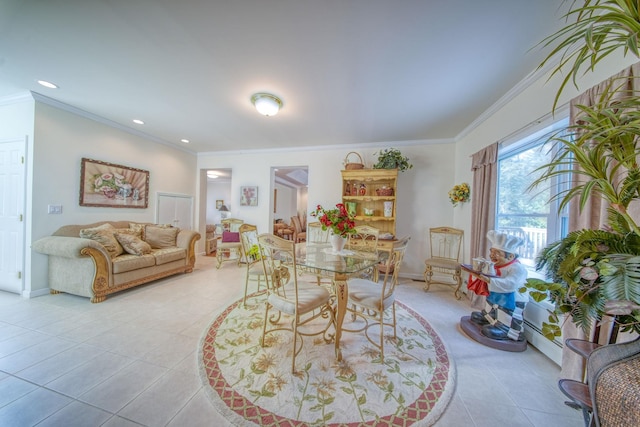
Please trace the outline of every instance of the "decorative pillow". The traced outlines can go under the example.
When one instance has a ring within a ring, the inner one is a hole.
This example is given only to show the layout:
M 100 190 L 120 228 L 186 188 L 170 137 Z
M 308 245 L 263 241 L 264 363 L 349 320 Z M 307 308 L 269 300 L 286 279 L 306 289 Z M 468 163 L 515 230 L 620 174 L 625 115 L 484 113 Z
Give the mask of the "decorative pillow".
M 222 241 L 223 243 L 228 242 L 240 242 L 240 239 L 239 232 L 237 232 L 223 231 L 222 236 Z
M 172 247 L 176 247 L 177 236 L 180 230 L 179 228 L 168 228 L 156 226 L 148 226 L 145 227 L 144 237 L 145 235 L 145 241 L 150 244 L 152 248 L 156 249 Z
M 114 235 L 118 241 L 122 246 L 127 253 L 138 256 L 150 253 L 152 250 L 151 246 L 146 242 L 142 240 L 134 234 L 116 232 Z M 132 229 L 127 231 L 133 231 Z
M 113 259 L 124 252 L 122 247 L 114 236 L 115 228 L 110 224 L 107 223 L 97 227 L 85 229 L 81 229 L 79 234 L 81 238 L 85 238 L 93 240 L 103 245 Z
M 139 237 L 143 240 L 145 240 L 144 232 L 146 224 L 138 223 L 129 223 L 129 229 L 133 230 L 139 233 Z
M 132 235 L 140 239 L 142 239 L 142 231 L 141 229 L 123 228 L 119 228 L 114 230 L 114 233 L 125 234 Z

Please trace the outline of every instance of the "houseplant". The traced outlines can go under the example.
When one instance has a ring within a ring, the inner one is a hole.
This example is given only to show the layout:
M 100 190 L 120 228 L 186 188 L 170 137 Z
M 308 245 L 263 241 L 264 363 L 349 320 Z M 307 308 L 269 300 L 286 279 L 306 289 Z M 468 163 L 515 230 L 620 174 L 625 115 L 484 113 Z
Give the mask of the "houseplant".
M 324 209 L 321 205 L 317 205 L 316 209 L 310 215 L 317 218 L 321 224 L 323 231 L 330 230 L 330 240 L 332 247 L 335 252 L 340 252 L 345 247 L 347 235 L 355 233 L 355 224 L 353 215 L 349 213 L 344 204 L 338 203 L 334 209 Z
M 408 157 L 402 155 L 402 154 L 398 149 L 394 148 L 388 148 L 380 151 L 379 153 L 375 153 L 374 152 L 374 156 L 378 154 L 378 159 L 377 163 L 372 167 L 375 169 L 397 169 L 402 172 L 412 168 L 413 166 L 409 161 Z
M 592 323 L 606 314 L 615 314 L 622 330 L 640 330 L 640 228 L 628 211 L 630 203 L 640 200 L 640 167 L 637 161 L 640 150 L 638 139 L 640 132 L 640 100 L 635 94 L 621 93 L 626 87 L 615 81 L 605 87 L 599 99 L 591 106 L 578 105 L 582 118 L 569 128 L 569 137 L 557 134 L 551 136 L 550 140 L 561 148 L 548 164 L 541 167 L 542 176 L 532 184 L 532 188 L 554 179 L 572 183 L 571 187 L 556 196 L 560 211 L 573 202 L 583 209 L 591 197 L 600 197 L 609 203 L 605 230 L 576 230 L 563 239 L 547 246 L 536 258 L 537 270 L 546 269 L 548 281 L 529 279 L 527 285 L 533 298 L 539 301 L 548 297 L 555 303 L 555 309 L 543 327 L 543 333 L 549 340 L 561 334 L 559 324 L 566 313 L 577 326 L 588 332 Z M 640 31 L 640 14 L 633 2 L 625 0 L 586 0 L 572 4 L 566 18 L 573 21 L 545 40 L 543 44 L 554 48 L 541 65 L 558 56 L 560 60 L 552 75 L 566 73 L 554 100 L 554 109 L 566 84 L 573 82 L 586 71 L 593 71 L 598 63 L 612 52 L 621 49 L 640 58 L 637 35 Z

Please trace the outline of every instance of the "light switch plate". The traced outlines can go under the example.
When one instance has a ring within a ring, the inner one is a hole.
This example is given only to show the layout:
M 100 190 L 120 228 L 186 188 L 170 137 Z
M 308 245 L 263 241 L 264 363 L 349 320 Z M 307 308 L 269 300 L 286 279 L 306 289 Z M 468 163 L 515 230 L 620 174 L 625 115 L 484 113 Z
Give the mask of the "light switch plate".
M 62 205 L 48 205 L 48 214 L 61 214 L 62 212 Z

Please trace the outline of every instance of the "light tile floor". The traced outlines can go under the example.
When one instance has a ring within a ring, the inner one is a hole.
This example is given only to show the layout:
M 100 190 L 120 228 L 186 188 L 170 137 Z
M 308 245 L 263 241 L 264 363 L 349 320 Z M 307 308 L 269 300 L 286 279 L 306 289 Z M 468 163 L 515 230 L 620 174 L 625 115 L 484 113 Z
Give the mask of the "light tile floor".
M 217 271 L 214 258 L 199 256 L 193 273 L 165 279 L 112 296 L 102 303 L 92 305 L 88 299 L 65 294 L 49 295 L 28 300 L 13 294 L 0 292 L 0 426 L 225 426 L 230 424 L 217 413 L 207 398 L 198 374 L 197 347 L 202 334 L 218 312 L 241 297 L 245 270 L 227 262 Z M 398 299 L 420 313 L 433 325 L 445 342 L 457 369 L 456 392 L 437 426 L 582 426 L 581 413 L 567 407 L 556 385 L 560 371 L 556 365 L 531 346 L 523 353 L 503 352 L 483 346 L 468 338 L 458 327 L 459 318 L 471 312 L 467 302 L 454 300 L 452 288 L 435 284 L 427 294 L 422 289 L 423 283 L 404 279 L 398 289 Z

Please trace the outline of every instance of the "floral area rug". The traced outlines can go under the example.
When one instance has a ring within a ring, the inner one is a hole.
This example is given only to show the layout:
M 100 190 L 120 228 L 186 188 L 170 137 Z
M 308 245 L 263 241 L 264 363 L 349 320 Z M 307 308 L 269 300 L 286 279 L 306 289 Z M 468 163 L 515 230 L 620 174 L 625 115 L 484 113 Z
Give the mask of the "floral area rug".
M 264 317 L 264 304 L 258 296 L 248 300 L 246 309 L 239 300 L 219 314 L 203 335 L 199 352 L 200 371 L 206 390 L 217 410 L 235 426 L 426 426 L 434 424 L 448 404 L 455 386 L 455 369 L 443 342 L 426 320 L 402 303 L 397 302 L 397 339 L 393 339 L 391 328 L 385 329 L 385 356 L 383 364 L 377 349 L 369 343 L 362 333 L 343 333 L 341 343 L 343 361 L 336 361 L 333 343 L 327 344 L 320 336 L 304 337 L 303 349 L 296 358 L 296 374 L 291 374 L 292 332 L 280 331 L 269 334 L 268 346 L 261 347 L 260 342 Z M 344 327 L 354 328 L 359 321 L 354 322 L 347 316 Z M 320 330 L 327 320 L 315 319 L 320 322 L 314 327 Z M 280 322 L 290 321 L 284 315 Z M 377 334 L 374 326 L 369 333 Z

